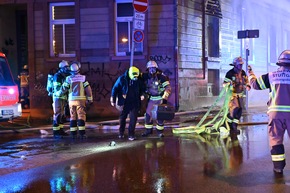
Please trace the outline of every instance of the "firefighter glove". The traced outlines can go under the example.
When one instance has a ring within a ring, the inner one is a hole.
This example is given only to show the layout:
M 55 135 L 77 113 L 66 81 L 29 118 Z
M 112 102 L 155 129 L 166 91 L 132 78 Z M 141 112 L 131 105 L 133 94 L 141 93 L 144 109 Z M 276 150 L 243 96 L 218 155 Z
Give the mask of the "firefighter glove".
M 249 64 L 248 67 L 248 71 L 247 69 L 248 75 L 250 75 L 254 74 L 254 73 L 251 66 Z
M 167 104 L 167 100 L 165 99 L 163 99 L 162 102 L 162 104 Z

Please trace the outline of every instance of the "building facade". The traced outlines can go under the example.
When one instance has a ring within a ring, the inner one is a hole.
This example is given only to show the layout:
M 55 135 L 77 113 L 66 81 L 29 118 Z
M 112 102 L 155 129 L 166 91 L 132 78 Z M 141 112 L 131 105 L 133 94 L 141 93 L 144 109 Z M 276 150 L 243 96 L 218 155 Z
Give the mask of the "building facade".
M 28 64 L 30 76 L 30 109 L 32 117 L 48 118 L 52 113 L 51 100 L 46 91 L 47 74 L 56 70 L 61 60 L 80 61 L 82 65 L 82 73 L 86 75 L 92 87 L 94 96 L 94 104 L 88 113 L 88 117 L 109 117 L 119 114 L 109 103 L 112 86 L 119 75 L 125 72 L 131 64 L 145 71 L 147 60 L 155 60 L 164 73 L 169 76 L 172 87 L 172 93 L 168 101 L 179 111 L 192 110 L 199 108 L 211 106 L 216 100 L 222 88 L 222 83 L 226 72 L 231 68 L 230 64 L 235 57 L 240 56 L 247 59 L 257 76 L 277 68 L 275 64 L 280 53 L 286 49 L 290 49 L 290 26 L 287 20 L 289 2 L 282 0 L 278 5 L 268 0 L 259 1 L 249 0 L 236 1 L 222 0 L 149 0 L 146 11 L 139 13 L 134 10 L 133 0 L 53 0 L 25 0 L 9 1 L 0 1 L 0 48 L 7 55 L 15 78 L 24 64 Z M 267 91 L 260 92 L 250 91 L 246 97 L 248 106 L 261 105 L 266 105 L 268 95 Z M 238 39 L 238 31 L 259 30 L 259 37 Z M 133 55 L 130 50 L 135 50 Z

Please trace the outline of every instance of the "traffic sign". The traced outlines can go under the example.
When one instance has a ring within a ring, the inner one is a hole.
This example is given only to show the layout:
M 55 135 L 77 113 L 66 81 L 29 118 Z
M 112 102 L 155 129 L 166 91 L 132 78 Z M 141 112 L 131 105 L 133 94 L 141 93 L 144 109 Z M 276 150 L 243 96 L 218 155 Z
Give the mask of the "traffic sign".
M 139 30 L 135 30 L 137 31 L 134 31 L 134 41 L 139 43 L 143 41 L 144 37 L 144 35 L 143 31 Z
M 145 21 L 139 20 L 134 20 L 133 26 L 135 28 L 133 29 L 144 30 L 145 25 Z
M 134 19 L 138 20 L 142 20 L 143 22 L 145 19 L 145 13 L 134 12 Z
M 133 6 L 136 11 L 141 12 L 146 12 L 148 8 L 148 0 L 134 0 L 133 2 Z

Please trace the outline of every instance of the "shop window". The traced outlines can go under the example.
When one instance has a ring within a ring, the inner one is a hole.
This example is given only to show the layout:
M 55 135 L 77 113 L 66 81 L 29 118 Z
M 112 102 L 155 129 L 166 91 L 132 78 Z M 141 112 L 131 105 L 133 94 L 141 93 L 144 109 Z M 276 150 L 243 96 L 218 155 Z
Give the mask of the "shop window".
M 75 40 L 76 39 L 75 34 L 75 3 L 73 2 L 65 2 L 61 3 L 51 3 L 50 6 L 50 56 L 53 57 L 75 57 L 76 53 Z
M 131 54 L 132 44 L 133 21 L 134 11 L 132 1 L 133 0 L 116 0 L 116 14 L 115 12 L 116 18 L 116 27 L 115 25 L 116 32 L 115 37 L 116 35 L 116 43 L 115 48 L 117 57 L 118 56 L 124 56 L 129 55 Z M 135 42 L 134 47 L 134 53 L 135 55 L 140 54 L 142 54 L 143 50 L 143 42 L 139 43 Z

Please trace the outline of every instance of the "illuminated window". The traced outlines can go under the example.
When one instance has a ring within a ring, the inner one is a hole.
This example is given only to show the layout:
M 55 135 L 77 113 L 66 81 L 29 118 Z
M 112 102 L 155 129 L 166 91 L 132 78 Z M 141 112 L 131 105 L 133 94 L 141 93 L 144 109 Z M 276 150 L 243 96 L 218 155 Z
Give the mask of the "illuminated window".
M 53 57 L 74 57 L 76 53 L 75 42 L 75 3 L 73 2 L 65 2 L 61 3 L 51 3 L 50 6 L 50 56 Z
M 134 10 L 132 2 L 132 0 L 116 0 L 116 30 L 116 46 L 115 44 L 116 50 L 116 55 L 119 56 L 123 56 L 130 55 L 132 46 L 132 36 L 133 22 Z M 142 43 L 135 42 L 134 47 L 134 53 L 137 54 L 141 54 L 143 51 L 143 43 L 141 42 Z

